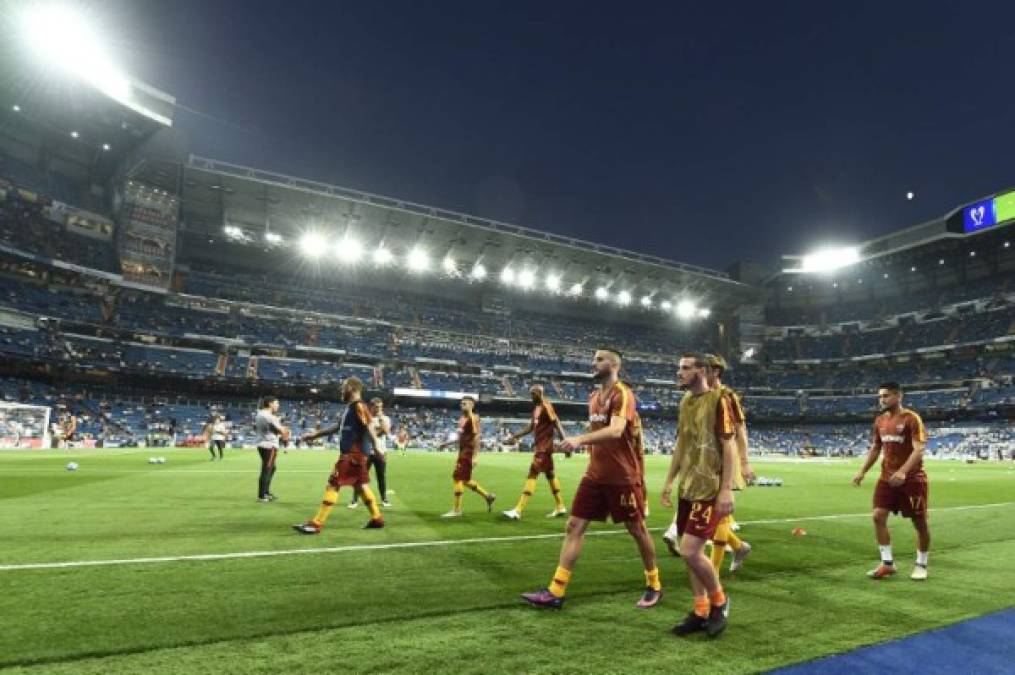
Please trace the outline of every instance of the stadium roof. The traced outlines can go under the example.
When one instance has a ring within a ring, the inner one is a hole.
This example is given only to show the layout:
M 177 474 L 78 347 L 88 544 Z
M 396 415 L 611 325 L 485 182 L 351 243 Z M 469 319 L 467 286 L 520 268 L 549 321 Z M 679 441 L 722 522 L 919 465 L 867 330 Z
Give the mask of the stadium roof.
M 660 300 L 694 299 L 699 305 L 726 310 L 758 299 L 758 289 L 735 281 L 723 272 L 421 204 L 191 155 L 183 170 L 181 197 L 183 226 L 189 231 L 220 237 L 227 226 L 253 242 L 262 242 L 267 231 L 292 246 L 308 231 L 319 232 L 332 241 L 354 237 L 367 253 L 382 245 L 397 255 L 416 247 L 425 249 L 438 267 L 446 255 L 465 267 L 481 263 L 493 277 L 506 267 L 537 272 L 540 278 L 549 273 L 558 274 L 565 284 L 583 283 L 587 294 L 603 285 L 613 293 L 628 292 L 636 305 L 646 295 Z M 171 189 L 153 168 L 140 167 L 133 177 Z

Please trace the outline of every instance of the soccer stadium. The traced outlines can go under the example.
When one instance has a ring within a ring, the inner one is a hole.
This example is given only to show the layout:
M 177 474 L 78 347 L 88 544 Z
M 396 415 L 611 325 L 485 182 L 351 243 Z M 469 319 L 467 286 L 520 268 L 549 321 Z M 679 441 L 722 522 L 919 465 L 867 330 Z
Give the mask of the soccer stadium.
M 218 157 L 179 129 L 175 94 L 130 76 L 103 55 L 78 15 L 41 7 L 5 22 L 0 105 L 0 578 L 0 669 L 22 673 L 199 672 L 312 672 L 327 667 L 364 672 L 875 672 L 1013 672 L 1015 528 L 1015 193 L 988 185 L 928 220 L 897 222 L 883 235 L 716 269 L 687 260 L 346 187 Z M 626 433 L 638 454 L 630 495 L 598 519 L 589 479 Z M 889 446 L 906 445 L 927 471 L 920 493 L 892 517 L 890 545 L 871 521 L 871 493 L 922 472 L 919 462 L 888 468 Z M 683 462 L 693 447 L 718 449 L 714 496 L 691 498 Z M 735 512 L 699 532 L 692 513 L 679 529 L 669 493 L 676 476 L 674 502 L 710 513 L 735 493 Z M 43 59 L 15 35 L 35 27 L 34 43 L 61 40 Z M 920 522 L 933 530 L 930 563 Z

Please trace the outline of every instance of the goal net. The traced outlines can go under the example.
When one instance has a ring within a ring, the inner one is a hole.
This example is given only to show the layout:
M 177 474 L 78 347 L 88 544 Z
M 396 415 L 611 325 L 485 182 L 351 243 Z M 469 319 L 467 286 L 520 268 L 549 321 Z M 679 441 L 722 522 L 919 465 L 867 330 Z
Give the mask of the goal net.
M 37 449 L 50 447 L 50 437 L 49 426 L 51 409 L 47 406 L 40 406 L 0 401 L 0 448 L 33 448 Z

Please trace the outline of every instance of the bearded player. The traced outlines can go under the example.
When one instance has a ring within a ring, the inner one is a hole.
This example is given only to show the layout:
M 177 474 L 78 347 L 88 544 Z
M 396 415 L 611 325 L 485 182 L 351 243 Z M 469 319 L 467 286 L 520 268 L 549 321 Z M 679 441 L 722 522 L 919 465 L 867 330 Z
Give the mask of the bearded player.
M 911 520 L 917 533 L 918 545 L 915 566 L 911 574 L 912 580 L 927 580 L 930 536 L 927 518 L 928 500 L 928 480 L 922 464 L 927 436 L 922 420 L 917 413 L 902 406 L 903 390 L 897 382 L 888 382 L 881 385 L 878 392 L 879 405 L 882 412 L 874 421 L 872 442 L 862 468 L 853 479 L 854 486 L 860 486 L 867 472 L 883 453 L 881 474 L 875 488 L 873 500 L 873 516 L 875 533 L 881 556 L 881 563 L 867 574 L 871 579 L 883 579 L 896 573 L 887 521 L 889 512 L 900 514 Z
M 520 431 L 509 436 L 510 443 L 515 443 L 529 433 L 534 433 L 533 450 L 533 458 L 522 493 L 517 504 L 513 509 L 503 512 L 504 517 L 519 521 L 530 497 L 534 492 L 539 474 L 544 474 L 549 485 L 555 502 L 555 509 L 546 516 L 550 518 L 566 515 L 567 511 L 561 495 L 561 485 L 554 472 L 553 454 L 555 434 L 559 433 L 562 439 L 567 437 L 551 402 L 545 397 L 544 388 L 540 385 L 533 385 L 530 389 L 530 395 L 535 406 L 530 423 Z
M 457 429 L 457 440 L 451 440 L 440 445 L 440 450 L 458 443 L 459 451 L 453 476 L 454 506 L 452 510 L 442 515 L 442 518 L 456 518 L 462 516 L 462 500 L 465 486 L 486 500 L 488 512 L 492 507 L 497 495 L 489 493 L 472 478 L 472 473 L 475 463 L 475 456 L 480 444 L 480 420 L 474 411 L 476 400 L 471 396 L 466 396 L 461 399 L 460 406 L 462 413 Z
M 694 608 L 681 623 L 674 626 L 673 633 L 682 636 L 703 630 L 710 637 L 716 637 L 725 630 L 730 604 L 711 561 L 704 553 L 706 542 L 714 537 L 719 522 L 733 511 L 733 493 L 736 464 L 735 430 L 728 400 L 719 389 L 710 389 L 708 379 L 708 363 L 705 354 L 689 353 L 680 358 L 677 375 L 678 383 L 687 392 L 680 404 L 676 446 L 663 488 L 661 502 L 668 507 L 673 507 L 672 493 L 675 479 L 678 486 L 677 526 L 680 537 L 680 555 L 687 566 L 694 600 Z
M 655 607 L 663 597 L 653 542 L 644 522 L 644 495 L 634 423 L 636 419 L 636 399 L 630 388 L 618 380 L 623 357 L 617 349 L 601 348 L 595 352 L 593 377 L 598 386 L 590 397 L 589 410 L 590 432 L 565 438 L 561 445 L 563 451 L 572 452 L 584 446 L 589 446 L 591 455 L 587 470 L 574 498 L 557 567 L 549 586 L 540 591 L 522 594 L 523 599 L 535 607 L 562 609 L 566 589 L 581 552 L 585 533 L 591 521 L 605 521 L 609 515 L 615 523 L 623 523 L 636 542 L 644 567 L 646 588 L 636 606 L 640 608 Z
M 312 535 L 319 534 L 337 501 L 339 490 L 344 486 L 351 486 L 356 494 L 362 498 L 370 513 L 370 519 L 364 527 L 368 529 L 383 528 L 385 523 L 369 484 L 368 459 L 364 451 L 379 447 L 380 443 L 371 425 L 371 414 L 362 399 L 364 384 L 358 377 L 349 377 L 342 382 L 342 399 L 348 406 L 337 424 L 304 435 L 302 440 L 308 443 L 318 438 L 338 433 L 340 456 L 329 479 L 321 505 L 313 518 L 303 524 L 293 525 L 293 529 L 302 534 Z

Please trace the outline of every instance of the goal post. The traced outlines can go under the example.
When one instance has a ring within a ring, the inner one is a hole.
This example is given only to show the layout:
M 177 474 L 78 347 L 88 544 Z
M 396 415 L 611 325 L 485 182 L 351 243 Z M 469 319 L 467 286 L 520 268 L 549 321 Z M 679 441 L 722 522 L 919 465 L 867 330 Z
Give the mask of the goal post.
M 50 425 L 51 410 L 49 406 L 42 406 L 10 402 L 0 401 L 0 449 L 40 449 L 49 448 L 51 444 Z

